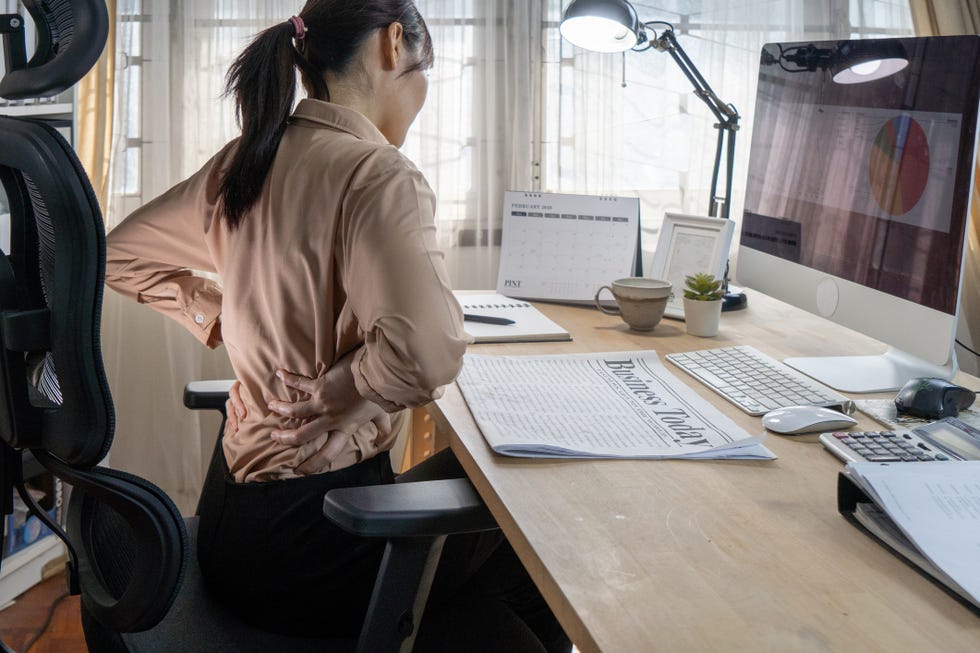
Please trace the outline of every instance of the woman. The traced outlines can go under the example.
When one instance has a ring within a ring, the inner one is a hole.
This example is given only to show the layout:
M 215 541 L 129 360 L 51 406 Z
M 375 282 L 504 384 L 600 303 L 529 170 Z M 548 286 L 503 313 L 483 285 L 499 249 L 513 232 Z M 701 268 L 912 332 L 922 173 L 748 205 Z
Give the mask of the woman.
M 235 97 L 243 135 L 225 146 L 200 171 L 127 218 L 108 237 L 107 284 L 178 321 L 210 348 L 224 342 L 240 384 L 241 411 L 224 437 L 225 478 L 210 479 L 203 495 L 198 548 L 202 572 L 211 589 L 238 614 L 261 627 L 286 633 L 322 636 L 359 631 L 380 559 L 382 543 L 346 535 L 321 517 L 322 495 L 331 488 L 394 482 L 387 453 L 410 407 L 426 404 L 458 373 L 466 344 L 459 307 L 452 294 L 435 240 L 433 193 L 422 175 L 398 150 L 425 99 L 433 51 L 427 28 L 412 0 L 310 0 L 299 15 L 258 35 L 229 70 L 228 89 Z M 570 650 L 569 642 L 507 545 L 471 537 L 448 541 L 416 645 L 418 650 L 472 650 L 469 628 L 485 628 L 474 636 L 489 650 Z M 292 111 L 296 68 L 308 95 Z M 218 273 L 221 286 L 192 271 Z M 453 459 L 440 463 L 460 473 Z

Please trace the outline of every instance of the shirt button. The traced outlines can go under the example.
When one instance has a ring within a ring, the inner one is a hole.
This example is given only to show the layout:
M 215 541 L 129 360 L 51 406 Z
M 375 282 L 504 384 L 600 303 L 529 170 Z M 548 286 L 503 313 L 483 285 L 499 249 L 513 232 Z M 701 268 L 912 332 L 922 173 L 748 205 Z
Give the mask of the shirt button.
M 197 324 L 201 325 L 204 324 L 205 320 L 205 316 L 199 313 L 195 315 L 194 320 Z

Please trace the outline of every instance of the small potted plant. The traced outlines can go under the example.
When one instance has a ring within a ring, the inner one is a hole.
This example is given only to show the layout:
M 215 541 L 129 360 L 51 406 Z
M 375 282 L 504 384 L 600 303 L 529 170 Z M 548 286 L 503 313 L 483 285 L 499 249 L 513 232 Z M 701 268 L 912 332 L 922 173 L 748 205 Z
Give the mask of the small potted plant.
M 684 304 L 684 312 L 687 334 L 703 337 L 712 337 L 718 334 L 724 291 L 724 281 L 716 279 L 713 275 L 705 273 L 699 273 L 685 277 Z

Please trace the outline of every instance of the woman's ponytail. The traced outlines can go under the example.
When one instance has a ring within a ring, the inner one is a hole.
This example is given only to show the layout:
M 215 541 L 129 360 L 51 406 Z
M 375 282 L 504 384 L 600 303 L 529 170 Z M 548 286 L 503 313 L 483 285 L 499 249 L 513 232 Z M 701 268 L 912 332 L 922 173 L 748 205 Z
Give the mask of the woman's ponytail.
M 402 25 L 404 42 L 416 54 L 416 61 L 408 70 L 429 68 L 433 61 L 432 43 L 428 30 L 413 0 L 307 0 L 300 14 L 259 34 L 232 64 L 227 77 L 226 93 L 235 97 L 237 117 L 243 133 L 238 146 L 220 181 L 221 209 L 227 225 L 234 230 L 258 200 L 277 151 L 294 103 L 297 67 L 306 91 L 313 99 L 330 101 L 325 75 L 328 71 L 341 74 L 348 70 L 363 42 L 374 32 L 397 22 Z
M 228 226 L 235 229 L 259 197 L 266 177 L 272 165 L 294 103 L 296 82 L 295 66 L 298 55 L 292 41 L 298 32 L 293 22 L 284 22 L 268 29 L 258 35 L 232 64 L 227 76 L 226 92 L 235 98 L 237 116 L 242 132 L 240 142 L 221 180 L 220 189 L 222 211 Z

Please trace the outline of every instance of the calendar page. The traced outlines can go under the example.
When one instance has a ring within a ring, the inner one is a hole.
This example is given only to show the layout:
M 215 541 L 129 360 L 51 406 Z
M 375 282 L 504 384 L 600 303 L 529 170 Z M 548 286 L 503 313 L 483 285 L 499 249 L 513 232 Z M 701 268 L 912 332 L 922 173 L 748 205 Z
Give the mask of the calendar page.
M 598 288 L 620 277 L 639 276 L 639 198 L 507 191 L 504 200 L 501 257 L 496 291 L 507 296 L 528 299 L 591 303 Z

